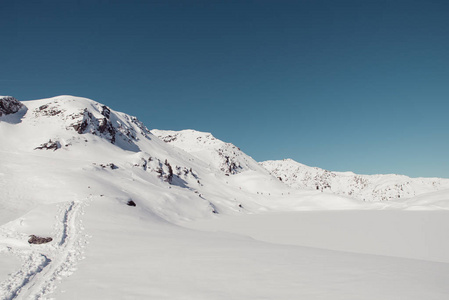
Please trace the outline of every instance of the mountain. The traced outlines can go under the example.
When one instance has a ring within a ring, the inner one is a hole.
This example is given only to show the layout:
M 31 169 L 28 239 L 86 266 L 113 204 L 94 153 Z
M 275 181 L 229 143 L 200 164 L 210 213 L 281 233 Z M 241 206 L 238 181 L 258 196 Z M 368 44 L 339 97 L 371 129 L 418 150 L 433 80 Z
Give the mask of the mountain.
M 203 161 L 208 162 L 215 169 L 228 175 L 237 174 L 241 172 L 251 170 L 263 175 L 267 171 L 280 181 L 292 188 L 302 190 L 314 190 L 326 193 L 350 197 L 362 201 L 392 201 L 411 198 L 416 196 L 449 188 L 449 179 L 433 178 L 412 178 L 402 175 L 360 175 L 349 172 L 334 172 L 301 164 L 290 159 L 279 161 L 267 161 L 258 163 L 234 145 L 215 138 L 212 134 L 193 130 L 172 131 L 164 130 L 152 130 L 151 132 L 167 143 L 183 150 Z
M 306 189 L 317 190 L 326 193 L 330 193 L 347 196 L 360 200 L 367 201 L 388 201 L 408 198 L 440 190 L 449 189 L 449 179 L 433 178 L 412 178 L 402 175 L 388 174 L 390 175 L 360 175 L 349 172 L 334 172 L 314 167 L 307 166 L 290 159 L 275 161 L 267 161 L 259 163 L 265 168 L 274 176 L 289 186 L 298 189 Z
M 7 191 L 9 197 L 1 202 L 1 216 L 7 220 L 17 217 L 37 205 L 58 202 L 63 198 L 81 196 L 86 198 L 94 188 L 101 194 L 119 195 L 123 198 L 147 198 L 141 195 L 152 194 L 153 201 L 140 200 L 155 214 L 170 220 L 202 216 L 214 212 L 236 212 L 258 206 L 252 198 L 257 197 L 256 191 L 282 191 L 288 188 L 274 179 L 255 162 L 241 154 L 242 160 L 226 162 L 227 151 L 234 151 L 229 147 L 224 147 L 222 156 L 198 158 L 179 148 L 168 145 L 150 132 L 137 118 L 115 111 L 104 105 L 88 99 L 70 96 L 60 96 L 53 98 L 21 102 L 20 111 L 1 117 L 0 133 L 3 141 L 0 146 L 2 164 L 0 170 L 1 174 L 14 174 L 1 182 L 3 191 Z M 236 179 L 227 177 L 231 174 L 239 177 L 240 182 L 238 186 L 232 184 Z M 253 183 L 262 177 L 266 182 L 261 184 Z M 217 166 L 227 167 L 226 171 L 216 170 Z M 27 186 L 27 192 L 25 197 L 21 186 Z M 9 98 L 1 98 L 7 101 L 14 101 Z M 256 173 L 263 170 L 262 176 Z
M 226 143 L 216 138 L 210 133 L 201 132 L 193 130 L 172 131 L 166 130 L 152 130 L 151 132 L 167 143 L 180 148 L 201 160 L 209 162 L 213 168 L 222 172 L 225 174 L 230 175 L 237 174 L 249 170 L 257 171 L 263 173 L 267 172 L 258 163 L 249 156 L 244 153 L 237 147 L 230 143 Z
M 449 291 L 444 280 L 449 274 L 445 228 L 448 193 L 443 190 L 410 199 L 371 203 L 318 190 L 293 188 L 277 178 L 234 145 L 220 141 L 210 134 L 188 130 L 179 132 L 150 130 L 136 118 L 89 99 L 71 96 L 62 96 L 24 102 L 8 96 L 1 96 L 0 102 L 0 299 L 212 299 L 324 299 L 331 293 L 334 299 L 383 299 L 404 297 L 408 299 L 443 299 Z M 364 228 L 375 236 L 374 245 L 393 245 L 383 248 L 357 247 L 356 243 L 336 246 L 330 242 L 337 237 L 351 236 Z M 413 235 L 404 242 L 393 235 L 384 236 L 383 229 L 399 219 L 404 226 L 398 229 L 401 237 L 410 235 L 409 224 L 418 225 L 422 234 Z M 218 222 L 232 217 L 244 223 L 232 222 L 233 230 L 201 225 L 203 221 Z M 278 242 L 275 237 L 298 234 L 309 238 L 310 245 L 289 237 L 288 242 Z M 359 221 L 361 211 L 370 211 L 373 228 Z M 351 211 L 350 217 L 336 223 L 342 210 Z M 251 225 L 251 216 L 259 216 L 264 226 Z M 386 222 L 381 213 L 388 209 L 393 213 Z M 328 228 L 330 223 L 333 230 L 331 234 L 321 233 L 320 228 Z M 263 237 L 245 233 L 255 227 Z M 266 223 L 270 215 L 282 222 Z M 409 210 L 419 211 L 417 215 L 408 215 Z
M 64 199 L 75 199 L 89 196 L 94 188 L 98 194 L 112 195 L 123 203 L 131 199 L 139 201 L 152 213 L 166 220 L 175 222 L 185 219 L 204 217 L 210 214 L 252 212 L 264 209 L 280 208 L 289 209 L 300 206 L 302 202 L 321 194 L 314 192 L 293 190 L 275 178 L 250 157 L 231 144 L 222 142 L 209 134 L 192 131 L 172 132 L 154 130 L 150 132 L 137 118 L 115 111 L 104 105 L 89 99 L 70 96 L 60 96 L 52 98 L 20 102 L 10 96 L 1 98 L 6 107 L 16 107 L 12 110 L 6 110 L 0 118 L 0 134 L 4 142 L 0 145 L 1 157 L 0 174 L 4 174 L 0 183 L 5 195 L 0 203 L 0 223 L 15 219 L 38 205 L 56 203 Z M 310 207 L 359 205 L 344 197 L 321 197 L 315 203 L 309 202 Z M 275 203 L 271 199 L 276 195 L 284 195 L 283 200 Z M 154 200 L 148 201 L 148 194 Z

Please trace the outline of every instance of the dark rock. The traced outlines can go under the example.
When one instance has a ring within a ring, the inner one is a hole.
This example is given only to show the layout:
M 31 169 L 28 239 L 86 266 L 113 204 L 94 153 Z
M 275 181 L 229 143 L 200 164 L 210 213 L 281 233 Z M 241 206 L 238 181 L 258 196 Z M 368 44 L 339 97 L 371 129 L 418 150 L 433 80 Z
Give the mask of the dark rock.
M 102 109 L 102 115 L 108 115 L 103 118 L 97 119 L 91 112 L 84 108 L 83 113 L 72 116 L 72 118 L 80 118 L 81 115 L 83 118 L 76 123 L 71 125 L 75 130 L 79 134 L 83 134 L 89 132 L 92 134 L 102 136 L 109 140 L 113 144 L 115 144 L 115 136 L 117 132 L 110 120 L 109 121 L 110 111 L 106 106 L 106 109 Z
M 165 136 L 162 136 L 160 137 L 164 142 L 169 143 L 177 140 L 177 136 L 175 135 L 169 135 Z
M 5 96 L 0 98 L 0 117 L 4 115 L 13 114 L 19 111 L 24 105 L 18 101 L 18 100 L 13 97 L 9 96 Z
M 43 150 L 43 149 L 47 150 L 51 150 L 56 151 L 56 150 L 61 148 L 61 145 L 59 141 L 54 141 L 54 143 L 51 139 L 46 143 L 42 144 L 38 147 L 37 147 L 33 150 Z
M 98 128 L 99 132 L 103 134 L 109 134 L 110 138 L 110 141 L 113 145 L 115 142 L 115 137 L 116 131 L 111 122 L 106 118 L 101 118 L 103 119 L 99 119 L 99 123 Z
M 168 162 L 166 158 L 165 162 L 165 166 L 167 166 L 168 170 L 167 176 L 166 177 L 166 181 L 170 183 L 172 182 L 173 178 L 173 171 L 172 167 Z
M 132 206 L 135 207 L 136 205 L 137 204 L 133 201 L 131 200 L 130 199 L 127 203 L 128 206 Z
M 113 170 L 118 169 L 118 166 L 113 163 L 110 163 L 106 165 L 102 164 L 99 165 L 104 169 L 107 168 L 109 168 Z
M 50 237 L 39 237 L 34 235 L 30 235 L 30 239 L 27 241 L 31 244 L 41 244 L 48 243 L 52 241 L 52 238 Z
M 50 107 L 50 106 L 46 104 L 44 105 L 43 105 L 34 110 L 34 112 L 36 116 L 40 115 L 45 116 L 55 116 L 60 114 L 61 112 L 62 114 L 62 110 L 55 106 Z
M 84 120 L 80 123 L 74 124 L 73 127 L 77 133 L 82 134 L 83 134 L 86 129 L 88 125 L 88 124 L 87 120 Z
M 222 161 L 220 169 L 222 171 L 227 175 L 229 176 L 229 174 L 232 175 L 239 173 L 243 168 L 240 164 L 239 162 L 233 161 L 236 159 L 235 154 L 237 153 L 233 152 L 234 156 L 230 156 L 225 154 L 226 150 L 222 149 L 218 149 L 217 152 L 220 157 Z
M 109 108 L 109 107 L 103 105 L 101 108 L 101 114 L 107 118 L 108 119 L 110 118 L 110 114 L 111 112 Z

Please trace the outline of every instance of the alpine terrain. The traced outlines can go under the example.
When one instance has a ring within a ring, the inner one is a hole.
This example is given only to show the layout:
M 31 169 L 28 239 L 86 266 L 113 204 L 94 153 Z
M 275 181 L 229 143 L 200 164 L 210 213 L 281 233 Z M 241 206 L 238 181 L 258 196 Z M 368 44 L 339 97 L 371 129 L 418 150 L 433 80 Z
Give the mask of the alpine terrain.
M 271 174 L 289 186 L 294 188 L 303 189 L 314 189 L 324 192 L 347 196 L 364 201 L 382 201 L 397 200 L 403 198 L 410 198 L 419 195 L 440 190 L 449 189 L 449 179 L 433 178 L 412 178 L 402 175 L 391 174 L 387 175 L 360 175 L 349 172 L 333 172 L 315 167 L 311 167 L 301 164 L 290 159 L 285 159 L 281 161 L 269 161 L 261 162 L 262 166 L 271 172 Z
M 446 299 L 449 292 L 449 243 L 446 237 L 449 220 L 449 180 L 436 178 L 413 178 L 397 175 L 360 175 L 327 171 L 306 166 L 290 160 L 257 162 L 234 145 L 219 140 L 211 134 L 192 130 L 174 131 L 150 129 L 136 118 L 89 99 L 71 96 L 63 96 L 23 102 L 9 96 L 0 96 L 0 299 L 338 299 Z

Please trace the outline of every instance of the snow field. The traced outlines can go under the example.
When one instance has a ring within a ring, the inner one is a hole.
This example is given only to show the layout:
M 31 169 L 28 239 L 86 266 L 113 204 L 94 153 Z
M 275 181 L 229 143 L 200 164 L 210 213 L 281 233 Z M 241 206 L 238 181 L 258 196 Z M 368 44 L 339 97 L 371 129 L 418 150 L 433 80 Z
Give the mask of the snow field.
M 314 189 L 297 189 L 287 186 L 235 146 L 218 140 L 209 134 L 189 130 L 180 132 L 154 131 L 162 140 L 151 134 L 136 118 L 112 110 L 89 99 L 67 96 L 24 102 L 26 106 L 17 114 L 0 117 L 0 135 L 5 143 L 0 143 L 0 278 L 0 299 L 227 299 L 447 299 L 449 270 L 445 234 L 449 194 L 442 184 L 407 185 L 403 193 L 426 192 L 418 197 L 377 202 L 365 202 L 343 194 L 337 195 Z M 373 186 L 358 178 L 349 188 L 360 185 L 372 192 L 378 186 L 391 193 L 387 177 L 382 177 Z M 51 243 L 40 245 L 28 245 L 29 234 L 54 238 Z M 354 174 L 344 173 L 335 186 L 344 189 L 344 176 L 354 178 Z M 132 199 L 136 207 L 126 205 Z M 322 171 L 326 180 L 331 175 Z M 285 176 L 296 175 L 288 171 Z
M 22 264 L 18 270 L 10 274 L 9 278 L 1 283 L 0 288 L 2 299 L 41 299 L 53 292 L 57 283 L 64 277 L 71 275 L 76 269 L 76 264 L 82 257 L 83 249 L 87 241 L 86 236 L 81 234 L 83 227 L 80 219 L 87 201 L 82 203 L 73 201 L 68 203 L 62 203 L 46 206 L 31 212 L 19 220 L 11 222 L 2 227 L 2 237 L 1 242 L 8 252 L 22 260 Z M 31 245 L 27 243 L 28 236 L 25 232 L 32 233 L 42 233 L 46 236 L 53 236 L 54 240 L 47 244 L 37 245 Z M 57 208 L 57 213 L 54 219 L 53 229 L 51 231 L 48 221 Z
M 445 299 L 449 289 L 446 283 L 449 275 L 449 264 L 400 258 L 333 251 L 299 246 L 263 242 L 247 237 L 243 233 L 203 232 L 175 226 L 146 214 L 145 209 L 123 207 L 118 202 L 102 198 L 93 202 L 85 216 L 86 229 L 92 235 L 91 242 L 86 250 L 86 259 L 79 263 L 77 272 L 63 281 L 54 295 L 56 299 L 94 299 L 101 296 L 110 299 L 143 299 L 148 298 L 169 299 L 366 299 Z

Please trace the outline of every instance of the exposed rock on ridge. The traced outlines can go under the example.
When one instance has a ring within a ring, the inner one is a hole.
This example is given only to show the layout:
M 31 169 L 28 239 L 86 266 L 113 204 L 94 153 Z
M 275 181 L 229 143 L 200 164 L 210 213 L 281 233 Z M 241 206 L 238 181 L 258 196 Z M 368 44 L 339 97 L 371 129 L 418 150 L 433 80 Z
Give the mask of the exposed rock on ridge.
M 16 99 L 14 97 L 8 96 L 0 96 L 0 117 L 4 115 L 13 114 L 19 111 L 24 105 Z
M 290 159 L 285 159 L 281 161 L 267 161 L 259 163 L 280 180 L 291 187 L 301 189 L 311 189 L 323 192 L 347 196 L 360 200 L 367 201 L 386 201 L 413 197 L 420 194 L 439 190 L 449 188 L 449 180 L 438 178 L 412 178 L 402 175 L 389 174 L 385 175 L 360 175 L 349 172 L 334 172 L 314 167 L 310 167 L 299 163 Z
M 214 137 L 212 134 L 193 130 L 172 131 L 164 130 L 152 130 L 151 132 L 165 142 L 172 145 L 180 148 L 189 153 L 202 159 L 207 158 L 209 163 L 216 168 L 227 175 L 234 175 L 249 170 L 255 170 L 265 172 L 267 171 L 262 168 L 250 157 L 244 153 L 239 148 L 232 144 L 224 142 Z

